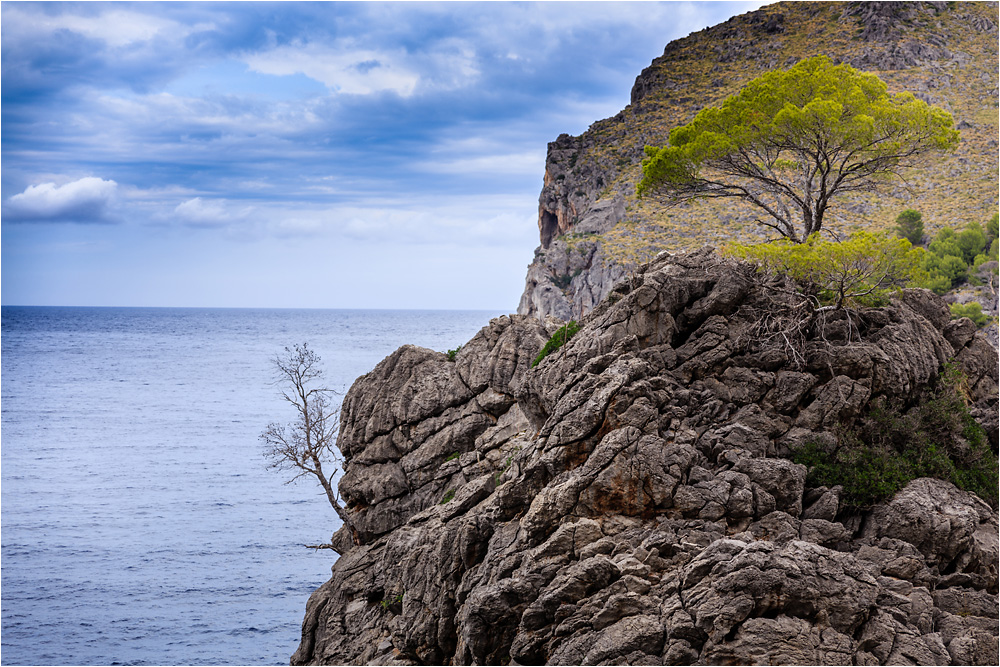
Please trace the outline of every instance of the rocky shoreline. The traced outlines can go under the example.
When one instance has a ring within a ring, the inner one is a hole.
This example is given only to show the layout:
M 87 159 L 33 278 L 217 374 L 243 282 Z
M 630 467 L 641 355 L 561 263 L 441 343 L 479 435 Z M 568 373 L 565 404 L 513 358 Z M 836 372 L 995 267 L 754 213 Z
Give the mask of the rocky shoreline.
M 495 318 L 450 361 L 441 353 L 405 345 L 356 382 L 344 401 L 339 443 L 348 464 L 340 489 L 364 543 L 355 547 L 341 530 L 333 539 L 343 553 L 330 580 L 310 596 L 296 664 L 997 664 L 998 514 L 983 500 L 940 479 L 916 478 L 891 498 L 861 510 L 845 502 L 842 488 L 810 487 L 806 467 L 789 459 L 807 443 L 836 443 L 839 425 L 850 423 L 880 399 L 914 405 L 950 360 L 962 369 L 969 408 L 997 451 L 997 353 L 968 320 L 950 320 L 945 302 L 926 290 L 906 290 L 888 306 L 841 314 L 810 328 L 794 346 L 768 340 L 759 327 L 788 308 L 769 282 L 708 249 L 685 255 L 662 255 L 618 286 L 583 319 L 579 333 L 532 368 L 539 350 L 562 322 L 523 316 Z

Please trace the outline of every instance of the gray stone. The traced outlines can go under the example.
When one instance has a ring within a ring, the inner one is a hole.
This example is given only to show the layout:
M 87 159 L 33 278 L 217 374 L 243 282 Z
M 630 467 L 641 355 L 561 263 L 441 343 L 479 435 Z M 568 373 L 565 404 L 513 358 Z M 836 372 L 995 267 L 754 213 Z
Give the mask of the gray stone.
M 783 457 L 808 441 L 835 448 L 838 425 L 863 412 L 873 397 L 919 397 L 952 346 L 937 327 L 901 300 L 863 314 L 868 327 L 860 341 L 805 341 L 806 364 L 742 341 L 764 307 L 775 307 L 774 298 L 737 266 L 706 251 L 657 258 L 615 299 L 598 304 L 573 339 L 532 369 L 531 363 L 558 322 L 519 316 L 495 318 L 449 362 L 442 353 L 406 346 L 356 382 L 344 400 L 340 439 L 347 467 L 339 487 L 361 542 L 342 529 L 332 538 L 342 555 L 308 602 L 295 664 L 661 664 L 940 664 L 954 661 L 989 664 L 996 660 L 998 515 L 987 503 L 940 480 L 914 480 L 896 496 L 856 516 L 840 512 L 840 487 L 806 490 L 806 468 Z M 962 349 L 975 411 L 997 412 L 997 370 L 977 333 Z M 919 306 L 933 312 L 931 298 L 919 293 Z

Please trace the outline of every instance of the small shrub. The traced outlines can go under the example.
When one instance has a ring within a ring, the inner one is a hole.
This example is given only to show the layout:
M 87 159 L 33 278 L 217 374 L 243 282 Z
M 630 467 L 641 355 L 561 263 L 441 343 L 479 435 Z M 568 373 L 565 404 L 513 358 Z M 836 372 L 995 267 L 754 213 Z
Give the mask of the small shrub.
M 447 503 L 451 501 L 455 497 L 456 491 L 452 489 L 446 492 L 442 499 L 440 503 L 442 505 Z
M 545 344 L 532 363 L 532 367 L 537 366 L 547 355 L 563 346 L 568 340 L 580 330 L 580 325 L 574 320 L 572 320 L 565 325 L 559 328 Z
M 462 346 L 460 344 L 457 348 L 453 349 L 449 349 L 446 353 L 448 361 L 453 362 L 456 360 L 457 353 L 461 350 Z
M 972 265 L 977 255 L 981 254 L 983 250 L 990 247 L 982 228 L 978 223 L 971 223 L 967 228 L 957 235 L 957 243 L 961 250 L 963 258 L 967 265 Z
M 981 304 L 977 302 L 971 302 L 966 304 L 962 304 L 956 303 L 950 304 L 950 308 L 952 319 L 967 317 L 973 321 L 979 327 L 983 327 L 990 321 L 990 317 L 982 312 Z
M 550 280 L 561 290 L 565 290 L 570 284 L 572 280 L 573 276 L 567 273 L 562 275 L 555 275 L 549 276 Z
M 450 454 L 445 458 L 445 462 L 448 462 L 459 458 L 461 454 L 460 452 L 454 452 Z
M 904 412 L 900 405 L 881 398 L 872 402 L 867 411 L 855 424 L 840 430 L 838 444 L 834 452 L 826 451 L 815 443 L 807 443 L 793 454 L 792 460 L 808 467 L 807 483 L 812 487 L 843 485 L 842 503 L 849 509 L 865 509 L 893 495 L 912 480 L 921 477 L 932 477 L 949 481 L 959 488 L 974 493 L 996 508 L 998 504 L 998 474 L 996 453 L 990 449 L 985 432 L 970 413 L 963 394 L 964 377 L 956 367 L 948 366 L 938 378 L 936 385 L 919 404 Z
M 385 610 L 392 611 L 394 607 L 398 607 L 402 602 L 405 595 L 401 593 L 392 597 L 388 597 L 381 600 L 380 604 L 384 611 Z
M 931 289 L 939 295 L 966 281 L 975 283 L 974 274 L 980 265 L 989 261 L 996 261 L 998 252 L 997 225 L 998 216 L 995 214 L 986 224 L 985 228 L 977 222 L 973 222 L 960 232 L 947 227 L 941 229 L 928 246 L 921 263 L 923 278 L 917 281 L 917 285 Z

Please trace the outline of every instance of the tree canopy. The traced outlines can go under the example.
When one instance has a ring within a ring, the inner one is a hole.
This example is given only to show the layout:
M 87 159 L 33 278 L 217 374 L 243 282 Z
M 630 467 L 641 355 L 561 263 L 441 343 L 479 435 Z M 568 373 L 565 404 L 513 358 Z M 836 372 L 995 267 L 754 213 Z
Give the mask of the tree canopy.
M 786 275 L 801 283 L 813 286 L 818 291 L 814 298 L 819 310 L 839 309 L 851 306 L 871 306 L 883 304 L 892 292 L 915 281 L 918 277 L 922 251 L 913 247 L 908 240 L 860 230 L 842 242 L 822 239 L 819 234 L 813 234 L 799 245 L 786 238 L 774 242 L 752 245 L 733 243 L 728 248 L 728 253 L 756 265 L 761 271 Z
M 702 197 L 729 197 L 749 202 L 767 214 L 757 221 L 795 242 L 802 242 L 822 228 L 824 216 L 835 194 L 875 191 L 920 156 L 932 151 L 954 150 L 960 138 L 950 113 L 915 98 L 911 93 L 888 94 L 886 84 L 873 74 L 861 72 L 845 64 L 834 65 L 826 56 L 805 58 L 787 71 L 773 71 L 758 77 L 719 106 L 702 109 L 690 123 L 671 130 L 667 147 L 647 147 L 638 194 L 676 202 Z

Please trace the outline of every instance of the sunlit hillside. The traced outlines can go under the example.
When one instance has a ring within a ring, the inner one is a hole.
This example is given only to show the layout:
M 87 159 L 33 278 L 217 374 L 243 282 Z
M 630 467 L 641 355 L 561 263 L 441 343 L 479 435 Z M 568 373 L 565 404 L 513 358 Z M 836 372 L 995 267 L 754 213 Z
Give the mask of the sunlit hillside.
M 829 212 L 826 227 L 835 232 L 891 226 L 901 209 L 912 208 L 922 211 L 929 233 L 942 226 L 962 227 L 969 221 L 986 221 L 998 207 L 998 97 L 997 3 L 789 3 L 774 4 L 673 42 L 636 81 L 631 104 L 617 116 L 596 123 L 579 139 L 562 189 L 570 210 L 584 210 L 605 197 L 625 198 L 625 214 L 614 228 L 599 235 L 586 234 L 585 241 L 601 243 L 607 261 L 627 266 L 647 260 L 661 250 L 674 250 L 737 238 L 767 237 L 769 231 L 753 223 L 758 213 L 731 200 L 710 200 L 669 208 L 656 201 L 637 200 L 634 187 L 640 177 L 643 145 L 663 145 L 671 129 L 690 120 L 701 108 L 719 103 L 762 72 L 792 65 L 803 57 L 820 54 L 878 74 L 893 92 L 908 91 L 951 112 L 962 137 L 956 153 L 929 158 L 907 170 L 906 181 L 892 182 L 884 194 L 851 196 L 837 201 Z M 564 240 L 576 241 L 570 224 Z

